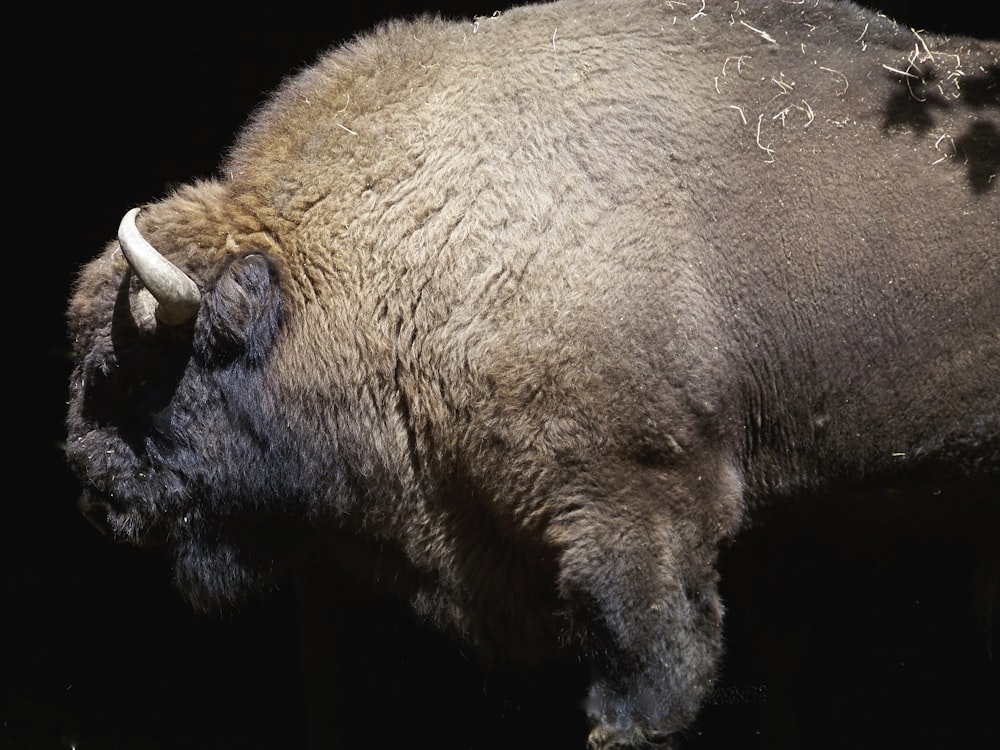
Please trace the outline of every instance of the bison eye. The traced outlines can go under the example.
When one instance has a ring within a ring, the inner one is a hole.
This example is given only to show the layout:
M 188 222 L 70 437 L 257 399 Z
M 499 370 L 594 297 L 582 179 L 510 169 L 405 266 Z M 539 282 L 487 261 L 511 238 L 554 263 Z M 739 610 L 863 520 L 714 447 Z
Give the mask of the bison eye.
M 107 351 L 96 349 L 82 360 L 85 385 L 83 408 L 85 418 L 92 422 L 114 428 L 125 436 L 132 435 L 137 441 L 151 435 L 170 436 L 171 403 L 191 357 L 190 339 L 173 331 L 166 331 L 140 335 L 135 330 L 113 332 Z

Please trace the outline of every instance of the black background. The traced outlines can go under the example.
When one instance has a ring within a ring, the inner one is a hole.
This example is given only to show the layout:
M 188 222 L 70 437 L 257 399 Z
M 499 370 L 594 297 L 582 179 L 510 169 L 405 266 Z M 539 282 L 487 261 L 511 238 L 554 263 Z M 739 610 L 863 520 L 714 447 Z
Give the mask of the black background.
M 298 748 L 304 739 L 295 628 L 285 590 L 238 613 L 198 617 L 172 592 L 167 569 L 156 558 L 108 543 L 76 515 L 77 488 L 62 462 L 63 412 L 70 365 L 63 316 L 74 272 L 112 237 L 125 209 L 160 196 L 173 184 L 211 175 L 244 119 L 283 76 L 312 62 L 320 51 L 387 17 L 433 9 L 467 21 L 511 5 L 497 2 L 370 3 L 347 10 L 333 3 L 262 11 L 160 7 L 118 15 L 30 9 L 5 31 L 5 156 L 7 332 L 6 362 L 8 487 L 0 507 L 0 748 Z M 957 542 L 860 536 L 839 547 L 823 535 L 774 532 L 741 542 L 723 561 L 728 601 L 726 691 L 709 707 L 691 734 L 691 747 L 1000 747 L 1000 673 L 974 617 L 973 553 Z M 480 675 L 459 656 L 401 622 L 368 620 L 360 613 L 350 650 L 364 669 L 347 698 L 358 743 L 373 747 L 423 743 L 439 747 L 499 747 L 522 731 L 517 747 L 581 747 L 576 716 L 539 681 L 519 700 L 523 686 Z M 998 38 L 990 4 L 966 2 L 919 4 L 902 1 L 880 5 L 914 28 Z M 404 675 L 390 682 L 389 668 Z

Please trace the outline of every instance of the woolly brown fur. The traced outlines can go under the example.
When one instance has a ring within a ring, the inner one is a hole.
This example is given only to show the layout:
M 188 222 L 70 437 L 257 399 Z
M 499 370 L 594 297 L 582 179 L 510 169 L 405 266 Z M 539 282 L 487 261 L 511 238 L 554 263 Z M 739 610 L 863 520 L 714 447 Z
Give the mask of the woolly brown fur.
M 538 663 L 558 653 L 590 666 L 591 748 L 632 747 L 666 741 L 690 723 L 711 687 L 721 648 L 722 608 L 714 565 L 719 545 L 742 529 L 755 506 L 848 489 L 894 486 L 935 476 L 995 480 L 1000 472 L 1000 164 L 999 47 L 993 42 L 927 36 L 844 2 L 683 3 L 660 0 L 560 0 L 462 24 L 429 18 L 385 24 L 292 75 L 252 118 L 213 180 L 194 183 L 142 208 L 137 224 L 147 239 L 195 280 L 205 297 L 196 320 L 174 331 L 135 310 L 138 285 L 114 242 L 83 271 L 68 311 L 78 360 L 68 420 L 70 461 L 117 538 L 174 549 L 178 583 L 200 608 L 222 607 L 320 555 L 394 590 L 415 612 L 488 662 Z

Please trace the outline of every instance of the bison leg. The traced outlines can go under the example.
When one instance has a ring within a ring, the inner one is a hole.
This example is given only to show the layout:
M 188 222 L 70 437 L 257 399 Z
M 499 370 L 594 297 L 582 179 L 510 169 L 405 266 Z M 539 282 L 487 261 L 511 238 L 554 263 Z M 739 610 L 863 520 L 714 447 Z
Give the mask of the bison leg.
M 580 643 L 592 669 L 587 709 L 592 725 L 589 741 L 590 749 L 669 747 L 669 737 L 690 723 L 711 687 L 722 644 L 722 607 L 717 588 L 716 559 L 719 539 L 734 526 L 739 506 L 738 483 L 693 473 L 690 481 L 662 472 L 638 472 L 606 489 L 609 484 L 586 479 L 593 491 L 574 494 L 555 527 L 555 537 L 561 547 L 560 590 L 566 604 L 574 639 Z

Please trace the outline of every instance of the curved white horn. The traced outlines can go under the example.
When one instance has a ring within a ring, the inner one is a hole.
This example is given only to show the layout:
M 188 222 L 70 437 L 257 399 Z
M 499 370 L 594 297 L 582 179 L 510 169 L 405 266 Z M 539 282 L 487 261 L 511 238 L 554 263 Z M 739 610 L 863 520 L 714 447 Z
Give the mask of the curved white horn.
M 133 208 L 125 214 L 118 229 L 118 241 L 125 257 L 133 271 L 157 301 L 156 317 L 163 323 L 170 325 L 179 325 L 192 319 L 196 314 L 200 300 L 200 292 L 194 281 L 157 251 L 141 234 L 136 226 L 135 218 L 141 209 Z

